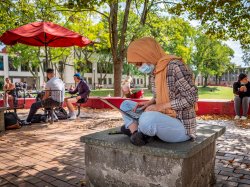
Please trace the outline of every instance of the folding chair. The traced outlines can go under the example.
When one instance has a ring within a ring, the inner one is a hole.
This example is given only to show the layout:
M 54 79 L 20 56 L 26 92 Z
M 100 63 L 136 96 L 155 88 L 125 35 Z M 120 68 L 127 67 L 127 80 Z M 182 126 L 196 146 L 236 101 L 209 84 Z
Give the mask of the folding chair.
M 89 97 L 90 91 L 89 91 L 86 97 L 78 100 L 76 103 L 77 109 L 78 111 L 76 116 L 79 117 L 80 114 L 81 104 L 86 103 Z

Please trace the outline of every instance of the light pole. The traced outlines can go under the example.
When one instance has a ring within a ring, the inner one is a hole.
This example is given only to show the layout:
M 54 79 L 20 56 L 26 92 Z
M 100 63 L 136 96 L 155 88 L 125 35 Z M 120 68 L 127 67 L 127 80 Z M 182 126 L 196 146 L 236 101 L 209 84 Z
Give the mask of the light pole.
M 95 68 L 93 68 L 94 80 L 93 79 L 94 87 L 93 85 L 94 91 L 96 86 L 95 79 Z

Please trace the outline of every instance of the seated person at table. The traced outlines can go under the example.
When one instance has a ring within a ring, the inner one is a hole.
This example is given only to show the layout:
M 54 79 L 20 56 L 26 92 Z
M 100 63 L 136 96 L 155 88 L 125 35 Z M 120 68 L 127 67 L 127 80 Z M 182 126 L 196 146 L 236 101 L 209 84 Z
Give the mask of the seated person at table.
M 65 98 L 65 101 L 67 106 L 69 110 L 69 119 L 73 120 L 76 119 L 76 116 L 72 102 L 76 102 L 78 101 L 82 102 L 82 103 L 86 101 L 90 92 L 90 90 L 88 86 L 85 81 L 81 79 L 81 77 L 79 73 L 75 73 L 77 74 L 74 74 L 74 80 L 77 84 L 76 88 L 73 90 L 69 90 L 70 95 L 71 94 L 75 94 L 78 93 L 77 97 L 73 98 L 71 97 Z
M 9 107 L 8 101 L 9 97 L 11 98 L 13 96 L 15 88 L 15 84 L 11 83 L 10 79 L 8 77 L 5 79 L 6 83 L 3 88 L 4 94 L 4 105 L 5 107 Z
M 242 73 L 241 73 L 238 78 L 238 81 L 233 84 L 233 92 L 235 96 L 234 101 L 234 107 L 236 115 L 235 118 L 236 119 L 246 120 L 247 118 L 248 111 L 249 107 L 250 87 L 250 83 L 246 74 Z M 242 107 L 242 116 L 240 115 L 240 111 Z
M 57 106 L 61 104 L 64 100 L 65 89 L 63 81 L 55 76 L 54 71 L 53 69 L 47 69 L 46 74 L 47 72 L 47 78 L 50 80 L 46 83 L 45 88 L 45 93 L 42 99 L 42 100 L 34 102 L 31 107 L 27 118 L 25 122 L 24 121 L 24 125 L 26 125 L 30 124 L 33 117 L 36 113 L 38 109 L 43 107 L 45 108 L 49 108 L 53 106 Z

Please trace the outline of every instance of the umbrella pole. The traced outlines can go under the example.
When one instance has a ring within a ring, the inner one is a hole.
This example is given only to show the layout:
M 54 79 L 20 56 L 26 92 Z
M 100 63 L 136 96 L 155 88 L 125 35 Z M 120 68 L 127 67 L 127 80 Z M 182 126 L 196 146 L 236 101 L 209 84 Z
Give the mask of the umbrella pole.
M 47 45 L 45 45 L 45 50 L 46 64 L 46 70 L 48 67 L 48 56 L 47 49 Z
M 45 46 L 45 57 L 46 59 L 45 59 L 46 61 L 45 61 L 46 67 L 44 68 L 45 69 L 45 72 L 48 67 L 48 53 L 47 53 L 46 33 L 44 32 L 44 46 Z M 45 68 L 46 68 L 46 69 Z

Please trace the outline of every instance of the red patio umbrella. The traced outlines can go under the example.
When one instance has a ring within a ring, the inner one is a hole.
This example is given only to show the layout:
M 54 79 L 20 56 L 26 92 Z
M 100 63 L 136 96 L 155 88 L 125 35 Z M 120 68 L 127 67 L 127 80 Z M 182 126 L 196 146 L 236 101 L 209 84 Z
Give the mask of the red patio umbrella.
M 47 46 L 54 47 L 63 47 L 76 46 L 83 47 L 88 45 L 92 43 L 92 41 L 84 37 L 77 33 L 67 29 L 59 25 L 55 24 L 51 22 L 33 22 L 15 29 L 7 31 L 0 37 L 0 41 L 7 45 L 13 45 L 19 43 L 20 43 L 33 46 L 45 46 L 46 58 L 46 62 L 47 60 Z

